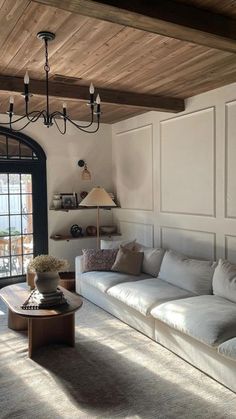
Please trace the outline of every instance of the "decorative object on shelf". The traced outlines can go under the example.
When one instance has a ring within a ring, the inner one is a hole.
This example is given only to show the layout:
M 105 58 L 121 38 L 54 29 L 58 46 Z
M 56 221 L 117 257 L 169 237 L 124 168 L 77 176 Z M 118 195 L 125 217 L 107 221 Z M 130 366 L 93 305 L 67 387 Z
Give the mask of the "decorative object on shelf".
M 62 204 L 62 208 L 67 209 L 71 209 L 79 207 L 78 206 L 78 202 L 77 195 L 74 191 L 73 193 L 62 193 L 61 196 Z
M 60 209 L 62 207 L 62 203 L 61 196 L 60 194 L 54 194 L 53 197 L 53 208 L 56 209 Z
M 56 292 L 59 282 L 60 278 L 58 272 L 67 269 L 68 265 L 67 260 L 59 259 L 49 255 L 39 255 L 32 260 L 29 264 L 28 267 L 29 272 L 36 272 L 35 279 L 35 286 L 38 290 L 40 294 L 46 294 Z
M 109 234 L 107 235 L 114 233 L 116 233 L 117 229 L 118 228 L 114 225 L 110 225 L 112 226 L 100 226 L 100 233 L 103 234 Z
M 88 192 L 86 191 L 82 191 L 80 194 L 81 199 L 84 199 L 88 194 Z
M 88 236 L 96 236 L 97 232 L 97 227 L 95 226 L 87 226 L 86 228 L 86 232 Z
M 96 206 L 97 208 L 97 246 L 98 250 L 100 248 L 99 227 L 100 222 L 99 219 L 99 209 L 101 206 L 104 207 L 106 206 L 111 207 L 115 207 L 116 205 L 104 188 L 98 187 L 94 187 L 89 193 L 86 197 L 86 198 L 81 201 L 79 205 L 84 206 Z
M 87 167 L 87 163 L 83 160 L 79 160 L 78 162 L 78 166 L 82 168 L 83 166 L 83 169 L 81 173 L 81 179 L 85 181 L 90 180 L 91 180 L 91 174 Z
M 29 103 L 31 95 L 29 88 L 29 80 L 30 82 L 28 71 L 26 71 L 24 78 L 24 91 L 23 95 L 25 99 L 25 114 L 22 116 L 13 120 L 14 110 L 14 97 L 10 95 L 9 105 L 9 109 L 7 113 L 9 116 L 9 123 L 1 123 L 1 125 L 8 125 L 11 130 L 15 132 L 23 131 L 30 123 L 37 122 L 41 117 L 45 126 L 49 128 L 55 124 L 60 133 L 64 135 L 66 133 L 67 125 L 67 121 L 68 121 L 79 130 L 89 133 L 94 133 L 98 131 L 100 126 L 101 104 L 100 106 L 101 100 L 99 94 L 97 96 L 94 102 L 94 87 L 92 83 L 90 84 L 89 91 L 89 104 L 91 117 L 89 123 L 85 125 L 81 125 L 71 120 L 67 114 L 67 104 L 63 103 L 61 111 L 55 111 L 50 113 L 49 98 L 49 75 L 50 69 L 48 57 L 48 42 L 55 39 L 55 34 L 47 31 L 38 32 L 37 37 L 44 42 L 45 50 L 45 65 L 44 65 L 46 88 L 46 109 L 41 110 L 29 111 Z M 12 127 L 12 125 L 19 122 L 23 122 L 25 124 L 20 128 L 16 129 Z M 57 120 L 59 117 L 63 122 L 63 128 L 59 125 Z M 94 114 L 96 117 L 96 125 L 94 129 L 90 129 L 95 121 L 94 120 Z
M 70 231 L 71 235 L 74 237 L 83 237 L 82 227 L 81 227 L 76 224 L 75 224 L 71 226 Z

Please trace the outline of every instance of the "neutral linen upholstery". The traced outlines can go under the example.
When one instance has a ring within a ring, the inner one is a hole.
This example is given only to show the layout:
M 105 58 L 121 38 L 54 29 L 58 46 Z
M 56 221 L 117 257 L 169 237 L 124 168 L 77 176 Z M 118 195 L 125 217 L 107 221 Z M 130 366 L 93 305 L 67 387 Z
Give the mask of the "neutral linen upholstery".
M 114 285 L 130 281 L 136 281 L 142 279 L 148 278 L 150 277 L 146 274 L 142 274 L 139 276 L 133 276 L 128 274 L 113 272 L 92 271 L 90 272 L 83 273 L 81 280 L 98 289 L 103 292 L 106 292 L 109 288 L 114 286 Z
M 158 277 L 163 280 L 187 290 L 193 293 L 201 295 L 212 294 L 212 279 L 216 263 L 211 261 L 205 261 L 201 260 L 191 259 L 185 256 L 169 250 L 164 255 L 160 270 Z
M 227 299 L 236 303 L 236 265 L 231 263 L 226 260 L 224 260 L 220 259 L 218 265 L 215 270 L 213 277 L 213 294 L 223 297 Z
M 151 310 L 151 315 L 172 327 L 208 345 L 213 346 L 217 345 L 232 337 L 236 336 L 236 306 L 235 304 L 220 297 L 209 295 L 198 296 L 180 300 L 167 302 Z
M 193 294 L 185 290 L 176 287 L 163 281 L 159 280 L 156 278 L 149 278 L 149 279 L 133 282 L 129 282 L 117 285 L 108 289 L 107 294 L 121 301 L 146 316 L 150 314 L 150 311 L 153 307 L 166 301 L 192 296 Z
M 150 248 L 144 247 L 139 250 L 142 251 L 144 255 L 143 257 L 142 268 L 141 267 L 142 272 L 146 273 L 154 277 L 157 277 L 158 273 L 159 273 L 162 260 L 165 252 L 164 249 L 156 248 Z
M 218 348 L 218 352 L 224 356 L 228 358 L 232 359 L 236 361 L 236 337 L 235 337 L 221 344 Z

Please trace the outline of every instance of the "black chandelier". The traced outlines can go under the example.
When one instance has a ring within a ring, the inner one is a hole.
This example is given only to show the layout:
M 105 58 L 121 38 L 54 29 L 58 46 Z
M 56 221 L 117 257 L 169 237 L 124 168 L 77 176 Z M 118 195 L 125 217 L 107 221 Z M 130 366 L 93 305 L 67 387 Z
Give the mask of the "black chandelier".
M 80 125 L 71 120 L 67 114 L 67 106 L 65 101 L 62 106 L 62 111 L 55 111 L 50 114 L 49 97 L 49 75 L 50 69 L 48 57 L 48 42 L 55 39 L 55 34 L 47 31 L 41 31 L 36 35 L 39 39 L 44 41 L 45 47 L 45 66 L 44 64 L 46 86 L 45 90 L 46 98 L 46 109 L 39 111 L 38 110 L 29 112 L 29 100 L 32 95 L 29 90 L 29 76 L 27 70 L 24 77 L 24 93 L 22 93 L 25 99 L 25 115 L 13 120 L 14 110 L 14 97 L 11 95 L 9 102 L 9 110 L 6 112 L 9 116 L 9 122 L 5 123 L 0 123 L 2 125 L 8 125 L 12 131 L 17 132 L 21 131 L 27 127 L 31 123 L 37 122 L 40 117 L 42 117 L 44 125 L 48 128 L 52 126 L 54 123 L 61 134 L 66 134 L 67 125 L 67 121 L 83 132 L 94 133 L 99 130 L 101 110 L 100 102 L 101 103 L 99 93 L 97 96 L 95 101 L 94 98 L 94 87 L 92 83 L 90 84 L 89 91 L 89 100 L 88 104 L 90 108 L 91 119 L 87 125 Z M 13 128 L 13 124 L 20 122 L 21 121 L 28 121 L 21 128 L 17 129 Z M 59 126 L 57 119 L 59 118 L 63 120 L 63 128 Z M 96 128 L 91 127 L 94 123 L 94 116 L 96 116 Z

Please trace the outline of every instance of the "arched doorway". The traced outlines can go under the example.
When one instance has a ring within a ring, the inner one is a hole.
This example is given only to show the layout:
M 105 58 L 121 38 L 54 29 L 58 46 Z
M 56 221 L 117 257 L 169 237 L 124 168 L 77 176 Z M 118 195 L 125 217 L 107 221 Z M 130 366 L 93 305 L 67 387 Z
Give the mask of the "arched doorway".
M 47 253 L 48 249 L 47 203 L 46 164 L 46 156 L 42 148 L 31 138 L 21 133 L 15 133 L 6 128 L 0 127 L 0 287 L 6 284 L 22 281 L 24 279 L 29 261 L 35 256 L 42 253 Z

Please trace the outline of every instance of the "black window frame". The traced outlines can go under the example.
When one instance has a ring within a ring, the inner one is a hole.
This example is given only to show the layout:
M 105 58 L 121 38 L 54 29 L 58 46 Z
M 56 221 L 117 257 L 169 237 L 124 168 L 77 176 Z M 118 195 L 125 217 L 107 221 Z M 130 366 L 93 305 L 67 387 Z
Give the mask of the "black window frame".
M 24 159 L 12 158 L 7 160 L 3 159 L 0 159 L 0 173 L 27 173 L 32 174 L 33 208 L 33 227 L 34 247 L 33 252 L 35 256 L 48 253 L 48 227 L 47 194 L 47 185 L 46 154 L 40 145 L 30 137 L 22 133 L 14 132 L 7 128 L 0 126 L 0 134 L 1 134 L 19 141 L 30 147 L 37 157 L 37 159 Z M 8 284 L 9 283 L 13 283 L 25 281 L 25 275 L 20 276 L 4 277 L 0 279 L 0 287 Z

